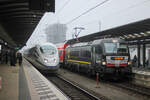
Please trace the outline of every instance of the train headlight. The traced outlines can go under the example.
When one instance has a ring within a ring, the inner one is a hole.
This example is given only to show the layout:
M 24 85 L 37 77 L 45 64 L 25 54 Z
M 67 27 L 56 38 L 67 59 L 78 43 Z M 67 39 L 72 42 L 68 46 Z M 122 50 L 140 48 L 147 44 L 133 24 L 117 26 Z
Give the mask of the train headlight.
M 102 65 L 106 65 L 106 64 L 105 60 L 103 63 L 102 61 Z
M 47 63 L 49 61 L 46 59 L 44 59 L 44 62 Z
M 128 65 L 131 65 L 131 62 L 129 60 Z

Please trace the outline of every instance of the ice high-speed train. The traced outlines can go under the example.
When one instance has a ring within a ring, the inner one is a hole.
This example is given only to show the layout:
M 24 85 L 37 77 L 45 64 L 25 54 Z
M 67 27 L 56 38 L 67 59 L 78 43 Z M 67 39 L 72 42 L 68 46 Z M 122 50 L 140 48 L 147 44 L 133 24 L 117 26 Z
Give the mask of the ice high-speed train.
M 54 44 L 50 43 L 43 43 L 45 44 L 37 45 L 35 46 L 30 49 L 28 49 L 25 53 L 25 58 L 29 61 L 34 65 L 35 65 L 36 68 L 45 72 L 52 73 L 58 72 L 57 71 L 59 68 L 59 59 L 58 50 L 56 46 Z

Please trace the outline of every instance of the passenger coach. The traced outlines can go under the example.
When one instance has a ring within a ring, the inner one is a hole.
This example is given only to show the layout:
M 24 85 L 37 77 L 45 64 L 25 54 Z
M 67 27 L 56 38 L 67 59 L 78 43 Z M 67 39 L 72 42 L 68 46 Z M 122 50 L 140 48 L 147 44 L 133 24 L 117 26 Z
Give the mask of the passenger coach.
M 99 40 L 95 40 L 91 42 L 82 43 L 78 43 L 73 45 L 68 46 L 66 49 L 66 57 L 65 61 L 66 65 L 67 68 L 81 72 L 83 72 L 87 73 L 91 75 L 93 75 L 98 72 L 101 77 L 108 76 L 112 76 L 117 77 L 122 76 L 126 76 L 131 74 L 130 57 L 128 46 L 125 43 L 125 41 L 118 39 L 101 39 Z

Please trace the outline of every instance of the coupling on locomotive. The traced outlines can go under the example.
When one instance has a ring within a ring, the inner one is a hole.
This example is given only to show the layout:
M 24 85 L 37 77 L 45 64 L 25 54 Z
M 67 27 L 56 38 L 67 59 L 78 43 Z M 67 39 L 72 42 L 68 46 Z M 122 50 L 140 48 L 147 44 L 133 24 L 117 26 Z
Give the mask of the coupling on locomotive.
M 116 39 L 98 39 L 100 40 L 95 40 L 91 42 L 79 43 L 74 44 L 69 46 L 66 48 L 65 63 L 67 68 L 81 72 L 84 72 L 89 74 L 94 75 L 98 72 L 101 77 L 108 76 L 124 76 L 131 75 L 132 72 L 130 58 L 129 49 L 127 45 L 124 40 Z

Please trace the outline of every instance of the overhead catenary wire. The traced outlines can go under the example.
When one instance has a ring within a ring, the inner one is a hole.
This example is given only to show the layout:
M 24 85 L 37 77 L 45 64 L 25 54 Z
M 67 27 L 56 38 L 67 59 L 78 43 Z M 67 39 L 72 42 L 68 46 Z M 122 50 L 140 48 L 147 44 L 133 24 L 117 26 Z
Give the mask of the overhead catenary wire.
M 141 5 L 145 3 L 150 2 L 150 0 L 144 0 L 144 1 L 137 3 L 126 8 L 116 12 L 106 15 L 105 17 L 107 17 L 113 14 L 117 14 L 117 15 L 121 13 L 125 13 L 123 12 L 127 11 L 130 9 L 137 7 L 139 5 Z M 128 10 L 127 10 L 127 9 L 128 9 Z
M 67 0 L 64 4 L 56 13 L 58 15 L 67 5 L 71 0 Z
M 76 20 L 82 16 L 86 14 L 96 8 L 104 4 L 109 1 L 111 0 L 106 0 L 98 4 L 84 12 L 80 15 L 74 18 L 65 24 L 69 24 Z
M 111 14 L 106 15 L 105 17 L 111 16 L 115 14 L 120 14 L 120 13 L 124 13 L 125 11 L 127 11 L 130 9 L 137 7 L 137 5 L 141 5 L 148 2 L 150 2 L 150 0 L 144 0 L 145 1 L 140 2 L 130 6 L 126 8 L 116 12 L 115 12 Z M 82 24 L 81 26 L 85 26 L 85 25 L 92 24 L 92 23 L 99 22 L 98 18 L 97 20 L 94 20 L 95 21 L 87 22 L 88 23 Z M 127 9 L 128 9 L 128 10 Z

